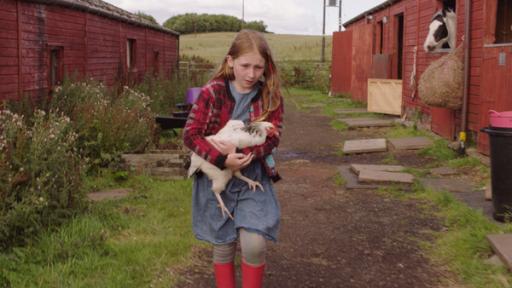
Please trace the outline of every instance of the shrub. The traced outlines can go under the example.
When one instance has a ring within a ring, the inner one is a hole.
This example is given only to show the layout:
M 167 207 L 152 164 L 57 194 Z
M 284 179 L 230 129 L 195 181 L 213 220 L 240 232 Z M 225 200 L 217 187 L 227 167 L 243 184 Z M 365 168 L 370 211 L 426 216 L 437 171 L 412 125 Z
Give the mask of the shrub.
M 88 159 L 89 171 L 95 171 L 100 167 L 104 167 L 117 160 L 122 153 L 135 152 L 142 152 L 151 142 L 155 124 L 154 117 L 149 106 L 150 98 L 125 86 L 119 95 L 110 94 L 104 86 L 100 83 L 90 81 L 76 83 L 66 82 L 52 97 L 51 110 L 62 112 L 71 118 L 75 130 L 78 135 L 78 146 L 82 154 Z
M 319 90 L 323 92 L 328 92 L 330 88 L 329 80 L 330 70 L 330 64 L 300 61 L 289 61 L 279 63 L 281 78 L 285 86 Z
M 32 239 L 42 228 L 57 224 L 70 217 L 74 211 L 82 206 L 83 193 L 80 188 L 81 182 L 82 160 L 76 148 L 77 135 L 73 130 L 69 118 L 53 113 L 47 114 L 40 110 L 36 110 L 33 117 L 33 126 L 27 125 L 23 117 L 6 110 L 1 110 L 0 116 L 0 249 L 6 249 L 13 245 L 23 245 Z

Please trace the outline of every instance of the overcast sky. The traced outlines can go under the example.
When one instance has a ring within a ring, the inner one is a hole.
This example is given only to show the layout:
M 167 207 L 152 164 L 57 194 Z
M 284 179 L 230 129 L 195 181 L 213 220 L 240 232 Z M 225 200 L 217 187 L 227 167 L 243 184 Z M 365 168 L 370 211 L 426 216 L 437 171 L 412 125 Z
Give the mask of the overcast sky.
M 322 18 L 323 0 L 244 0 L 244 21 L 262 20 L 268 26 L 267 30 L 280 34 L 322 35 Z M 108 2 L 123 9 L 133 12 L 141 11 L 151 15 L 161 24 L 174 15 L 190 13 L 224 14 L 242 18 L 242 0 L 105 0 Z M 342 6 L 342 21 L 345 22 L 365 11 L 385 1 L 381 0 L 344 0 Z M 334 31 L 338 31 L 338 18 L 339 12 L 338 7 L 326 7 L 326 34 L 330 34 Z

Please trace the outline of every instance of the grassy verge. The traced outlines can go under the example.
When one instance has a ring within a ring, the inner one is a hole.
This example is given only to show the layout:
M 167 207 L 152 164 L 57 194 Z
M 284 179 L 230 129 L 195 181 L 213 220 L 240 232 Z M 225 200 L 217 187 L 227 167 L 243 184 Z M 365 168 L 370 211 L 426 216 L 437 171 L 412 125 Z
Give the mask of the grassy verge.
M 191 181 L 158 181 L 143 177 L 130 178 L 123 186 L 131 187 L 134 191 L 129 197 L 124 199 L 93 204 L 85 215 L 77 217 L 56 231 L 50 231 L 43 234 L 36 245 L 29 247 L 15 249 L 7 254 L 0 254 L 0 273 L 14 287 L 169 287 L 176 280 L 171 278 L 168 268 L 174 265 L 186 264 L 188 254 L 192 246 L 197 244 L 192 234 L 190 221 Z M 110 176 L 88 182 L 89 187 L 104 187 L 113 186 Z
M 512 275 L 503 267 L 495 266 L 485 263 L 492 253 L 491 247 L 485 237 L 489 234 L 500 233 L 512 233 L 512 224 L 506 224 L 502 225 L 491 222 L 479 211 L 473 209 L 458 201 L 448 192 L 429 190 L 416 183 L 412 193 L 404 191 L 397 187 L 381 189 L 380 193 L 390 197 L 395 197 L 405 200 L 409 199 L 420 200 L 423 204 L 423 213 L 434 214 L 441 219 L 443 226 L 441 231 L 434 234 L 435 242 L 422 243 L 428 257 L 439 267 L 443 267 L 455 273 L 457 277 L 470 287 L 509 287 L 512 282 Z

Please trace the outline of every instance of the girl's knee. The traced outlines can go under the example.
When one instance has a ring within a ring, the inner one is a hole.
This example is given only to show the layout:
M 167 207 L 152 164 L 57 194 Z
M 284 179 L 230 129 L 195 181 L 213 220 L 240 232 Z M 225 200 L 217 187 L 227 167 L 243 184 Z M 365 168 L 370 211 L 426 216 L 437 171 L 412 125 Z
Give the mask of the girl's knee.
M 242 256 L 245 262 L 252 265 L 262 265 L 265 261 L 266 242 L 265 238 L 261 235 L 256 233 L 247 231 L 241 228 L 240 233 L 240 241 L 242 253 Z

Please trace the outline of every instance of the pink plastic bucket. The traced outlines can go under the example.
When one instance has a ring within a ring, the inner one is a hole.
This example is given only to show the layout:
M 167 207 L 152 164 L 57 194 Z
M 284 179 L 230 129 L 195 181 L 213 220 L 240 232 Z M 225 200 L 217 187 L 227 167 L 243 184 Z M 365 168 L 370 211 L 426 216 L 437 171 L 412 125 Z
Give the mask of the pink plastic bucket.
M 512 128 L 512 111 L 510 111 L 498 112 L 493 110 L 489 110 L 489 114 L 490 126 L 494 127 L 503 128 Z

